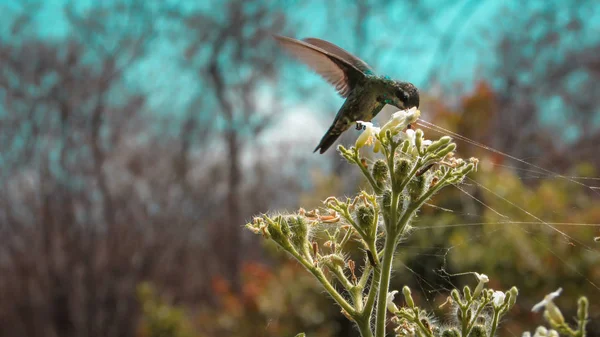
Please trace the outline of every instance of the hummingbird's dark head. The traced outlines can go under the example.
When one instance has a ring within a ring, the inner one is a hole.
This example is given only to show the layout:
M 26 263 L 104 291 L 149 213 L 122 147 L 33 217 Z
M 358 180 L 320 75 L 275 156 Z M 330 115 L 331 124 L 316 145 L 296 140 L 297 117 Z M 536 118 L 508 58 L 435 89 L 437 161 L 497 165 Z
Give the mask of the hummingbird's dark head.
M 420 103 L 419 92 L 417 88 L 413 84 L 406 82 L 395 82 L 395 90 L 394 94 L 395 98 L 394 100 L 395 106 L 401 109 L 409 109 L 413 107 L 418 108 Z

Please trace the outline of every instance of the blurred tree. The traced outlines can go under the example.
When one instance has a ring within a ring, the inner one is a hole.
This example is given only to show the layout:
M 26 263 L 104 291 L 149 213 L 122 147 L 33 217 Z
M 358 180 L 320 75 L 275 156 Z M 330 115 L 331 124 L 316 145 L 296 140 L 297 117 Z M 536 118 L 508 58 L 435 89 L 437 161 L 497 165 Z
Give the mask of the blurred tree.
M 215 104 L 217 115 L 212 116 L 212 127 L 220 132 L 225 144 L 224 149 L 225 153 L 221 158 L 227 160 L 227 189 L 223 211 L 219 220 L 214 223 L 216 233 L 213 238 L 214 247 L 220 252 L 214 255 L 223 274 L 234 283 L 234 289 L 239 289 L 239 280 L 240 258 L 242 253 L 240 225 L 244 223 L 244 218 L 251 215 L 242 198 L 243 181 L 251 177 L 245 177 L 243 156 L 248 147 L 273 121 L 282 112 L 277 99 L 270 100 L 267 104 L 260 104 L 262 86 L 274 86 L 277 63 L 273 56 L 276 47 L 271 38 L 271 34 L 282 30 L 285 23 L 285 18 L 282 13 L 272 12 L 277 2 L 256 0 L 248 1 L 236 0 L 226 2 L 214 1 L 209 5 L 211 11 L 202 10 L 175 14 L 176 18 L 184 22 L 187 33 L 183 38 L 187 46 L 184 54 L 187 66 L 197 75 L 201 90 L 196 94 L 198 102 L 207 101 Z
M 497 53 L 498 59 L 493 65 L 492 82 L 497 92 L 498 112 L 493 123 L 494 133 L 490 145 L 521 158 L 525 158 L 546 167 L 553 166 L 555 171 L 563 171 L 581 158 L 586 157 L 600 167 L 600 161 L 593 159 L 593 147 L 583 146 L 590 139 L 597 138 L 600 128 L 594 124 L 595 117 L 600 113 L 600 89 L 595 84 L 600 76 L 600 39 L 587 28 L 597 11 L 598 6 L 590 2 L 584 3 L 573 1 L 534 1 L 504 6 L 498 21 L 504 23 L 487 32 L 487 36 L 498 37 Z M 578 138 L 581 143 L 562 146 L 564 142 Z
M 152 16 L 145 4 L 126 2 L 79 11 L 69 6 L 64 10 L 75 33 L 70 39 L 44 41 L 32 37 L 26 24 L 32 24 L 30 6 L 13 23 L 11 40 L 0 43 L 0 91 L 3 101 L 0 113 L 1 146 L 0 235 L 3 244 L 0 248 L 0 293 L 3 300 L 0 308 L 1 336 L 132 336 L 138 312 L 134 287 L 145 278 L 178 289 L 180 296 L 192 299 L 203 291 L 198 263 L 194 256 L 202 254 L 203 248 L 191 245 L 193 238 L 189 230 L 196 221 L 198 213 L 187 219 L 187 232 L 177 225 L 178 232 L 166 224 L 183 222 L 180 210 L 169 197 L 156 192 L 167 190 L 169 173 L 155 161 L 155 157 L 172 158 L 169 141 L 159 141 L 151 125 L 152 119 L 142 113 L 146 98 L 142 93 L 129 90 L 125 82 L 126 73 L 145 56 L 154 30 Z M 140 165 L 139 158 L 147 162 L 154 161 L 156 165 Z M 142 136 L 154 138 L 153 142 L 139 140 Z M 125 29 L 135 23 L 139 29 Z M 157 208 L 163 208 L 159 217 Z

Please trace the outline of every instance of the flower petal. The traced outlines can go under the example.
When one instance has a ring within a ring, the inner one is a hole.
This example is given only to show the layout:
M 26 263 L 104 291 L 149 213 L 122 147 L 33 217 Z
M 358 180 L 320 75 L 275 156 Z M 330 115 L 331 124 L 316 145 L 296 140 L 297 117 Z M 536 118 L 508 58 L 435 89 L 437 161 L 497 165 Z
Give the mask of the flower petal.
M 489 279 L 487 275 L 483 274 L 475 273 L 476 276 L 479 282 L 486 283 L 490 282 L 489 281 Z
M 494 291 L 493 295 L 492 293 L 493 302 L 496 307 L 498 307 L 504 304 L 505 297 L 506 297 L 504 292 L 500 291 Z
M 394 313 L 398 311 L 398 309 L 397 307 L 393 302 L 395 295 L 399 292 L 396 290 L 392 291 L 387 294 L 386 303 L 388 311 Z

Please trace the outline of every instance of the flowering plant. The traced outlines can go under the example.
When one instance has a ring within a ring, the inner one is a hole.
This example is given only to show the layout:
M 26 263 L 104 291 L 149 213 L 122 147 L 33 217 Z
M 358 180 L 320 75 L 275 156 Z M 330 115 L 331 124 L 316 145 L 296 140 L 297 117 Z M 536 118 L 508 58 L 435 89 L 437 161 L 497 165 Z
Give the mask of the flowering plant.
M 447 136 L 434 141 L 426 140 L 422 130 L 409 127 L 418 119 L 420 112 L 415 108 L 396 112 L 389 122 L 379 129 L 369 122 L 358 122 L 365 127 L 354 146 L 348 149 L 340 145 L 337 151 L 351 164 L 357 166 L 369 183 L 370 191 L 361 191 L 353 198 L 327 197 L 322 209 L 309 210 L 301 209 L 291 214 L 265 214 L 256 217 L 246 226 L 253 232 L 273 241 L 292 256 L 312 274 L 341 308 L 342 313 L 356 325 L 363 337 L 385 337 L 389 313 L 395 326 L 395 334 L 402 336 L 494 336 L 501 317 L 514 305 L 518 292 L 514 287 L 506 292 L 484 288 L 489 279 L 486 275 L 475 273 L 478 283 L 473 292 L 467 285 L 461 294 L 455 288 L 447 301 L 454 307 L 457 317 L 452 324 L 439 324 L 426 312 L 415 304 L 409 288 L 405 286 L 402 291 L 407 306 L 399 308 L 392 302 L 397 292 L 389 290 L 393 259 L 398 243 L 410 235 L 412 221 L 422 206 L 436 193 L 448 185 L 459 184 L 465 176 L 477 169 L 478 159 L 463 160 L 455 157 L 456 144 Z M 358 241 L 363 257 L 355 261 L 349 257 L 350 241 Z M 368 160 L 359 152 L 372 145 L 376 160 Z

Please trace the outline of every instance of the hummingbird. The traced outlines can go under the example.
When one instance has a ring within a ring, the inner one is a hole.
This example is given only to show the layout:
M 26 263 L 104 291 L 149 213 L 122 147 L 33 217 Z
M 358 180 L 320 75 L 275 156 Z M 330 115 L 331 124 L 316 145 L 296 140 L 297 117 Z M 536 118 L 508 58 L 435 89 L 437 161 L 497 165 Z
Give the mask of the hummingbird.
M 411 83 L 393 80 L 386 76 L 377 76 L 369 65 L 362 60 L 336 45 L 327 41 L 316 38 L 307 38 L 300 40 L 279 35 L 273 35 L 277 42 L 289 53 L 297 59 L 304 63 L 335 87 L 339 95 L 346 99 L 335 117 L 333 122 L 313 152 L 319 151 L 321 155 L 335 142 L 340 135 L 358 121 L 371 121 L 387 103 L 403 110 L 419 106 L 419 93 L 417 88 Z

